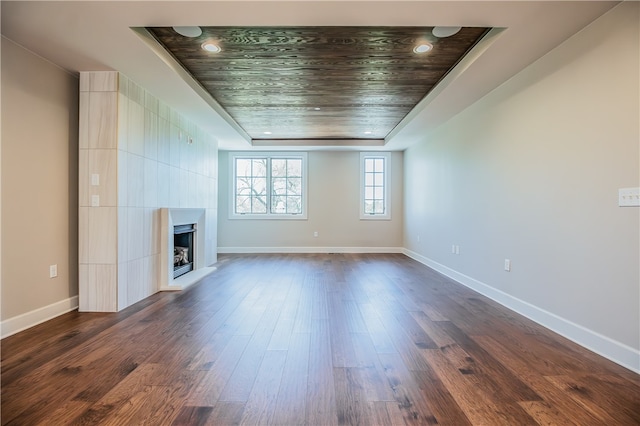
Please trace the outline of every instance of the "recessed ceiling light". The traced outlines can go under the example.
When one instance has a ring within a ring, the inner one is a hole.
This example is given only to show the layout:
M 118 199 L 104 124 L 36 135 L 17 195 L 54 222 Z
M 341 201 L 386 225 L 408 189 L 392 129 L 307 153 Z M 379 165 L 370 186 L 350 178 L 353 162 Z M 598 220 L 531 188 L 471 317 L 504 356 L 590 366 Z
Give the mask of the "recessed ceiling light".
M 435 37 L 442 38 L 449 37 L 456 34 L 457 33 L 461 30 L 461 27 L 457 26 L 458 27 L 452 26 L 438 26 L 433 28 L 432 33 Z
M 315 107 L 314 109 L 315 111 L 319 111 L 322 109 L 319 107 Z
M 420 54 L 421 53 L 425 53 L 431 50 L 434 47 L 429 43 L 422 43 L 414 47 L 413 51 L 416 53 Z
M 213 53 L 217 53 L 221 51 L 222 50 L 218 44 L 211 40 L 206 40 L 201 46 L 203 50 Z
M 200 27 L 196 26 L 174 26 L 173 28 L 175 32 L 186 37 L 197 37 L 201 35 L 202 31 Z
M 372 131 L 364 131 L 364 134 L 368 135 L 372 134 Z
M 270 135 L 273 133 L 269 131 L 265 131 L 265 132 L 262 133 L 266 135 Z

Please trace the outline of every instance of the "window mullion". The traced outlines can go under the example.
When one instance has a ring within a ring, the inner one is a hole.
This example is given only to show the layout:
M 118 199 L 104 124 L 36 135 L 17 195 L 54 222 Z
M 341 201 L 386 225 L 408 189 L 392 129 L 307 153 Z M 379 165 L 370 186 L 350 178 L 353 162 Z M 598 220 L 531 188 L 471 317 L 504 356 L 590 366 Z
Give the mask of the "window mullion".
M 272 174 L 272 158 L 268 156 L 267 161 L 267 183 L 266 181 L 267 187 L 267 196 L 266 200 L 267 204 L 267 211 L 268 215 L 272 215 L 272 209 L 271 198 L 273 189 Z

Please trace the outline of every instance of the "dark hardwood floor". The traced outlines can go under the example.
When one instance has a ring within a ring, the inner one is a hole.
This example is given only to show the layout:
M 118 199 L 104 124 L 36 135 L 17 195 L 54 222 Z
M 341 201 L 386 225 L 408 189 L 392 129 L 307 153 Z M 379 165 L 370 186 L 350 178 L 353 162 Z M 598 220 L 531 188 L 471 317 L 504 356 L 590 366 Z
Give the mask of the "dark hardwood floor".
M 160 293 L 116 314 L 70 313 L 2 340 L 1 424 L 24 425 L 139 425 L 216 425 L 237 424 L 260 425 L 426 425 L 437 424 L 460 425 L 640 425 L 640 389 L 639 376 L 539 326 L 402 255 L 315 254 L 311 255 L 221 255 L 218 271 L 182 293 Z

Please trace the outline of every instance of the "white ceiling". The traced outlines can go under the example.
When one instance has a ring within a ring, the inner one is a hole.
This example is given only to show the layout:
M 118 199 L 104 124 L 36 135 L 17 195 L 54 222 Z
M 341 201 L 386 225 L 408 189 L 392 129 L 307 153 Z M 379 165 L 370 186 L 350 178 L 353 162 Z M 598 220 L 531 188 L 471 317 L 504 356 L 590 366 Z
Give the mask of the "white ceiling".
M 325 0 L 245 1 L 3 1 L 1 5 L 1 31 L 4 36 L 71 72 L 105 70 L 117 70 L 126 75 L 157 97 L 217 137 L 222 149 L 249 149 L 249 144 L 155 54 L 131 28 L 149 26 L 303 26 L 343 26 L 353 25 L 382 26 L 470 26 L 502 27 L 506 29 L 455 79 L 430 97 L 426 106 L 412 114 L 412 120 L 388 140 L 386 149 L 403 149 L 424 137 L 428 130 L 452 117 L 574 34 L 618 3 L 618 1 L 377 1 L 366 0 L 336 1 Z

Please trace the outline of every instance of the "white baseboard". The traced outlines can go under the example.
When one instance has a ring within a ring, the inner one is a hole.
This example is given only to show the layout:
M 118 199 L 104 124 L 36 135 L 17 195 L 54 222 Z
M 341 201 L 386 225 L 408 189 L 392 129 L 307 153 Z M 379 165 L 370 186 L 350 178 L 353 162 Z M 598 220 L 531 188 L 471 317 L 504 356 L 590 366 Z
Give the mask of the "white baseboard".
M 640 374 L 640 351 L 598 333 L 543 309 L 526 302 L 461 273 L 412 251 L 404 249 L 403 253 L 409 257 L 431 268 L 465 286 L 472 289 L 485 296 L 547 328 L 600 355 L 618 364 Z
M 61 315 L 78 308 L 78 295 L 49 305 L 5 320 L 0 323 L 1 334 L 1 338 L 7 337 Z
M 248 254 L 271 253 L 403 253 L 404 249 L 400 247 L 218 247 L 218 253 L 223 254 Z

